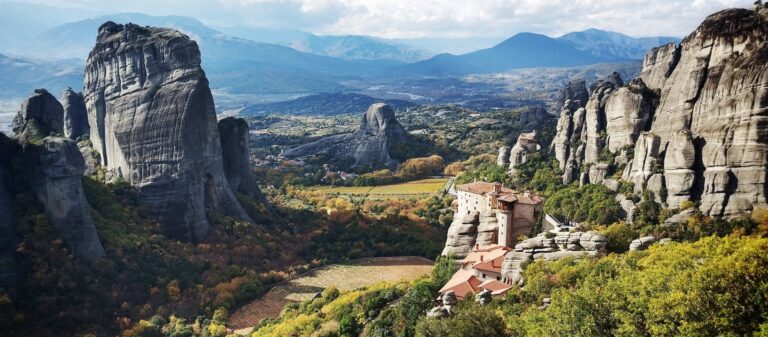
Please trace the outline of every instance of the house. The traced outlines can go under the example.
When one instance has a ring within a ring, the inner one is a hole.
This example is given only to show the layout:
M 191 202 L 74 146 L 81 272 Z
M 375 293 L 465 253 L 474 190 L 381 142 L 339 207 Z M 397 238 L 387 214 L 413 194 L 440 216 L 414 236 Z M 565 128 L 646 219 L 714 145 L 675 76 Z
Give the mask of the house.
M 496 245 L 482 247 L 478 245 L 463 259 L 459 263 L 460 268 L 439 292 L 442 294 L 448 291 L 453 291 L 458 299 L 468 296 L 473 296 L 484 289 L 491 291 L 492 295 L 499 296 L 506 294 L 512 286 L 502 282 L 502 265 L 505 255 L 512 250 L 508 247 Z
M 523 234 L 529 234 L 541 214 L 541 207 L 542 199 L 528 192 L 520 193 L 512 189 L 506 188 L 500 183 L 475 182 L 457 186 L 457 199 L 454 218 L 478 212 L 480 214 L 494 214 L 498 225 L 494 235 L 496 245 L 510 247 L 514 245 L 516 238 Z

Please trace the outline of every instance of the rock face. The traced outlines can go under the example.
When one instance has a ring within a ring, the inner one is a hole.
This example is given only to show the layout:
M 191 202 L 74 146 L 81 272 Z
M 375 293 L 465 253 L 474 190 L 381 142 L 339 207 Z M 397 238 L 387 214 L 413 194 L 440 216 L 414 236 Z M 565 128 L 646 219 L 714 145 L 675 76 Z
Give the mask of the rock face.
M 18 114 L 17 119 L 25 121 L 25 127 L 19 129 L 17 137 L 25 151 L 21 160 L 24 172 L 29 174 L 32 187 L 38 199 L 44 207 L 46 214 L 63 240 L 75 255 L 87 259 L 94 259 L 105 254 L 90 214 L 91 210 L 82 187 L 82 176 L 84 172 L 84 160 L 75 142 L 68 138 L 56 136 L 46 136 L 48 132 L 59 133 L 63 117 L 61 105 L 49 93 L 38 90 L 35 95 L 27 99 Z
M 645 250 L 647 249 L 653 244 L 657 241 L 655 237 L 651 236 L 645 236 L 647 237 L 642 237 L 634 240 L 630 243 L 629 250 L 630 251 L 634 251 Z
M 326 137 L 311 143 L 302 145 L 284 152 L 283 156 L 287 158 L 302 158 L 314 155 L 327 155 L 330 161 L 348 158 L 354 159 L 354 166 L 388 167 L 393 168 L 397 166 L 397 162 L 389 155 L 394 147 L 406 146 L 408 139 L 406 131 L 396 120 L 394 111 L 389 105 L 382 103 L 372 104 L 363 116 L 359 127 L 354 133 L 337 135 Z
M 12 201 L 9 182 L 9 167 L 6 166 L 11 160 L 8 147 L 12 145 L 12 141 L 0 132 L 0 255 L 13 246 L 15 233 L 14 228 Z
M 661 89 L 661 100 L 650 131 L 659 150 L 645 151 L 640 141 L 635 149 L 635 158 L 628 176 L 640 183 L 639 175 L 647 179 L 647 164 L 655 162 L 663 167 L 670 207 L 675 207 L 685 200 L 700 201 L 700 209 L 705 215 L 730 217 L 747 213 L 754 207 L 766 204 L 766 186 L 768 174 L 768 42 L 768 19 L 755 11 L 743 9 L 730 9 L 711 15 L 673 51 L 671 45 L 653 50 L 646 56 L 643 76 L 652 88 Z
M 658 89 L 663 87 L 665 82 L 675 68 L 680 57 L 680 48 L 674 43 L 670 43 L 665 45 L 651 49 L 645 56 L 643 62 L 643 69 L 640 76 L 649 88 Z
M 104 251 L 90 213 L 90 206 L 85 197 L 82 186 L 82 177 L 84 170 L 84 161 L 74 141 L 60 137 L 46 137 L 43 141 L 43 145 L 34 151 L 34 157 L 30 158 L 35 164 L 32 184 L 38 199 L 44 206 L 46 213 L 54 226 L 75 255 L 88 259 L 104 256 Z
M 551 237 L 547 237 L 547 233 L 542 233 L 533 238 L 527 239 L 517 244 L 512 252 L 507 253 L 502 264 L 502 274 L 506 283 L 514 284 L 520 281 L 522 276 L 522 267 L 525 263 L 534 259 L 542 259 L 551 261 L 562 259 L 567 257 L 580 258 L 597 256 L 605 250 L 607 243 L 607 238 L 599 234 L 588 232 L 560 232 Z
M 518 138 L 514 146 L 510 149 L 509 158 L 509 172 L 514 175 L 518 167 L 526 162 L 529 156 L 539 152 L 541 148 L 536 139 L 536 132 L 534 131 L 529 133 L 522 133 Z
M 36 89 L 33 95 L 23 102 L 21 108 L 13 121 L 13 132 L 22 140 L 32 136 L 44 137 L 53 134 L 63 135 L 63 107 L 54 96 L 44 89 Z
M 446 245 L 441 255 L 446 256 L 451 256 L 455 258 L 461 258 L 465 257 L 475 245 L 478 236 L 479 212 L 474 211 L 466 215 L 455 218 L 448 229 Z
M 121 177 L 139 189 L 141 197 L 152 209 L 169 236 L 182 239 L 201 240 L 207 236 L 210 228 L 207 218 L 208 213 L 224 214 L 242 220 L 249 220 L 230 188 L 223 170 L 220 140 L 213 101 L 206 76 L 200 65 L 200 52 L 195 42 L 185 35 L 173 29 L 141 27 L 133 24 L 122 25 L 108 22 L 99 27 L 96 45 L 89 55 L 85 70 L 85 100 L 91 132 L 90 138 L 96 151 L 100 154 L 102 165 L 116 177 Z
M 584 107 L 589 99 L 589 92 L 587 89 L 586 81 L 583 79 L 575 79 L 568 82 L 564 88 L 559 93 L 557 99 L 558 104 L 557 108 L 561 110 L 565 108 L 565 102 L 570 101 L 573 106 L 577 107 Z
M 224 171 L 230 186 L 233 191 L 249 196 L 266 204 L 266 199 L 259 188 L 257 182 L 253 176 L 250 169 L 250 158 L 248 148 L 249 127 L 247 122 L 243 118 L 227 117 L 218 122 L 219 133 L 221 137 L 222 155 Z
M 78 93 L 69 88 L 62 93 L 61 101 L 63 108 L 63 128 L 64 136 L 72 139 L 76 139 L 84 135 L 88 135 L 90 132 L 90 128 L 88 122 L 88 118 L 84 100 L 82 93 Z

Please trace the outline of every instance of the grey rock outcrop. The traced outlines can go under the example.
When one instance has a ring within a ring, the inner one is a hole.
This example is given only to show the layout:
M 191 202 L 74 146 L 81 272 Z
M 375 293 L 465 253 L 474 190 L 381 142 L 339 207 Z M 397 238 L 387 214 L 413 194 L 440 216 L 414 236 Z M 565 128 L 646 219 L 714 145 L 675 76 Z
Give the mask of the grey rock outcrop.
M 38 200 L 42 204 L 49 219 L 65 243 L 75 255 L 85 259 L 94 259 L 105 254 L 91 216 L 91 210 L 82 188 L 82 176 L 84 172 L 84 160 L 75 142 L 68 138 L 57 136 L 47 136 L 51 133 L 60 134 L 63 119 L 62 106 L 46 91 L 36 90 L 35 94 L 24 102 L 17 116 L 17 120 L 24 120 L 24 127 L 18 129 L 17 138 L 24 149 L 22 161 L 24 173 L 29 175 L 29 180 Z
M 485 305 L 489 304 L 492 300 L 492 293 L 491 291 L 487 289 L 483 289 L 483 290 L 476 294 L 475 297 L 475 302 L 481 305 Z
M 586 81 L 583 79 L 575 79 L 568 82 L 558 94 L 557 101 L 557 106 L 558 110 L 563 110 L 566 102 L 570 101 L 573 106 L 577 109 L 580 107 L 585 107 L 589 98 L 589 92 L 587 89 Z
M 472 250 L 476 243 L 479 223 L 479 212 L 473 211 L 468 214 L 455 218 L 449 227 L 447 235 L 446 245 L 441 255 L 446 256 L 451 256 L 455 258 L 461 258 L 466 257 L 468 253 Z
M 405 129 L 397 122 L 394 111 L 389 105 L 382 103 L 377 103 L 370 106 L 362 118 L 359 128 L 353 133 L 337 135 L 326 137 L 311 143 L 305 144 L 286 151 L 282 155 L 287 158 L 303 158 L 319 154 L 327 155 L 329 160 L 337 160 L 347 158 L 353 158 L 355 166 L 387 167 L 394 168 L 399 164 L 391 157 L 390 152 L 396 147 L 406 146 L 408 139 Z
M 647 249 L 653 244 L 657 241 L 655 237 L 651 236 L 645 236 L 647 237 L 642 237 L 631 241 L 629 248 L 629 251 L 634 251 L 645 250 Z
M 33 95 L 23 102 L 19 111 L 13 121 L 13 131 L 21 141 L 26 141 L 33 137 L 41 138 L 51 135 L 63 135 L 63 107 L 54 96 L 44 89 L 36 89 Z
M 505 282 L 512 284 L 520 282 L 522 275 L 522 267 L 525 263 L 534 259 L 541 259 L 551 261 L 572 257 L 577 259 L 596 256 L 602 253 L 605 249 L 607 245 L 607 238 L 599 234 L 588 232 L 557 232 L 554 237 L 547 237 L 547 233 L 542 233 L 533 238 L 527 239 L 519 243 L 514 247 L 514 251 L 507 253 L 502 264 L 502 276 Z
M 105 255 L 104 251 L 90 213 L 90 206 L 85 196 L 82 186 L 82 177 L 84 170 L 84 161 L 74 141 L 61 137 L 46 137 L 43 141 L 43 145 L 36 149 L 31 159 L 35 166 L 32 183 L 33 187 L 38 199 L 44 206 L 46 213 L 63 240 L 70 248 L 75 255 L 87 259 L 93 259 Z
M 9 167 L 6 166 L 11 160 L 8 147 L 13 145 L 13 141 L 5 136 L 4 134 L 0 133 L 0 255 L 12 247 L 15 240 L 15 229 L 13 218 L 13 211 L 11 194 L 9 180 Z
M 509 166 L 510 160 L 510 147 L 506 146 L 501 146 L 499 150 L 497 158 L 497 165 L 505 167 Z
M 607 147 L 610 152 L 616 153 L 623 148 L 632 146 L 641 132 L 647 130 L 650 126 L 654 109 L 653 102 L 647 97 L 643 95 L 646 89 L 645 84 L 640 79 L 636 79 L 631 82 L 630 87 L 624 87 L 617 89 L 606 99 L 604 111 L 606 120 Z
M 516 142 L 509 152 L 509 164 L 508 168 L 510 173 L 514 175 L 518 167 L 526 162 L 530 155 L 540 152 L 540 147 L 536 138 L 537 133 L 534 131 L 532 132 L 520 134 Z
M 646 55 L 643 60 L 643 69 L 640 76 L 649 88 L 654 89 L 659 89 L 663 87 L 667 79 L 675 68 L 680 56 L 680 49 L 674 42 L 651 49 Z
M 76 139 L 84 135 L 88 135 L 90 131 L 85 103 L 82 93 L 78 93 L 69 88 L 62 93 L 61 101 L 63 108 L 63 130 L 64 136 L 72 139 Z
M 96 44 L 89 55 L 85 70 L 85 99 L 91 131 L 90 139 L 101 158 L 102 166 L 115 177 L 120 177 L 139 189 L 141 198 L 149 205 L 168 236 L 193 241 L 205 239 L 210 229 L 207 214 L 216 213 L 250 221 L 230 188 L 223 170 L 221 148 L 213 99 L 206 76 L 201 67 L 200 51 L 195 41 L 175 30 L 162 28 L 142 27 L 133 24 L 119 25 L 109 21 L 99 28 Z
M 628 174 L 638 187 L 640 166 L 648 167 L 645 163 L 656 162 L 663 167 L 669 196 L 667 202 L 673 208 L 686 200 L 698 201 L 703 215 L 730 217 L 746 214 L 754 207 L 766 205 L 768 166 L 768 129 L 765 125 L 768 106 L 768 20 L 755 11 L 743 9 L 731 9 L 712 14 L 675 49 L 679 55 L 670 57 L 672 46 L 666 46 L 661 50 L 653 50 L 646 58 L 648 67 L 642 73 L 650 87 L 659 86 L 661 98 L 650 132 L 657 138 L 659 151 L 638 152 L 636 147 L 633 167 Z M 657 80 L 663 71 L 667 75 L 665 81 Z M 658 69 L 659 59 L 663 59 L 663 65 Z M 644 168 L 642 176 L 648 177 Z
M 481 246 L 495 245 L 498 241 L 497 236 L 499 225 L 495 212 L 481 212 L 479 218 L 479 224 L 477 228 L 477 235 L 475 243 Z
M 224 171 L 230 186 L 233 191 L 249 196 L 267 205 L 267 201 L 260 189 L 250 169 L 250 158 L 248 148 L 249 127 L 247 122 L 243 118 L 227 117 L 218 122 L 219 133 L 221 137 L 222 155 Z

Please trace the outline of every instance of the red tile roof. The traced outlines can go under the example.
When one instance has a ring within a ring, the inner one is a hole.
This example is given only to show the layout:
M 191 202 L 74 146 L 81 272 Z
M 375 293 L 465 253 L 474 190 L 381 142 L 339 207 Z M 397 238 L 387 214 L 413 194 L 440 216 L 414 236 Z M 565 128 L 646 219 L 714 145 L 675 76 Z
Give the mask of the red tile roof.
M 439 292 L 444 293 L 450 290 L 454 291 L 457 298 L 461 299 L 470 293 L 475 294 L 482 281 L 475 276 L 473 270 L 458 270 Z
M 506 293 L 512 286 L 496 280 L 487 280 L 478 286 L 479 289 L 486 289 L 492 292 L 492 295 L 500 295 Z

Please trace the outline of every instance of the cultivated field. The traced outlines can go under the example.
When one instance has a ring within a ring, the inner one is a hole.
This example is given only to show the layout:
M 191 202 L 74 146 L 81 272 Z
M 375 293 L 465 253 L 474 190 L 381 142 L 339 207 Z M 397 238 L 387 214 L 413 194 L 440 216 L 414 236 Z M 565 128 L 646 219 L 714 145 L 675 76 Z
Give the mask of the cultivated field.
M 240 308 L 231 315 L 228 325 L 239 333 L 246 333 L 262 319 L 278 317 L 283 307 L 290 302 L 300 302 L 308 300 L 327 287 L 334 286 L 343 291 L 351 290 L 364 287 L 381 282 L 409 281 L 430 273 L 433 266 L 433 261 L 418 257 L 391 257 L 387 258 L 376 258 L 356 260 L 343 264 L 337 264 L 319 268 L 310 271 L 295 278 L 279 283 L 262 297 Z
M 449 180 L 448 178 L 432 178 L 390 185 L 374 186 L 334 187 L 326 186 L 315 187 L 312 189 L 326 193 L 337 193 L 343 195 L 367 195 L 372 197 L 412 196 L 434 194 L 439 192 L 445 188 Z

